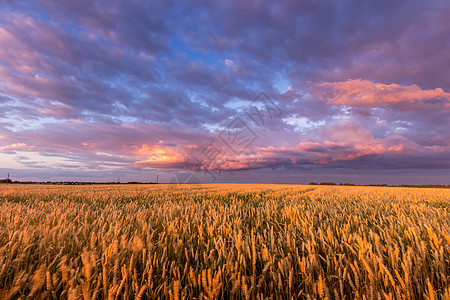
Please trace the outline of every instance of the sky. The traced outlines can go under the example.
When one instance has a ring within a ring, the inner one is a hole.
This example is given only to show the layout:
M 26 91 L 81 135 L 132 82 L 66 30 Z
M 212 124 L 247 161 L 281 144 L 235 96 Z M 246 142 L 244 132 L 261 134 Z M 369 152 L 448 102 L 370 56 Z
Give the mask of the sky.
M 428 1 L 403 0 L 395 1 L 331 1 L 311 0 L 261 1 L 238 0 L 224 1 L 134 1 L 94 0 L 28 1 L 0 0 L 0 179 L 10 172 L 12 180 L 63 181 L 106 181 L 182 182 L 194 179 L 201 183 L 217 182 L 306 183 L 313 181 L 402 184 L 450 184 L 450 2 L 442 0 Z

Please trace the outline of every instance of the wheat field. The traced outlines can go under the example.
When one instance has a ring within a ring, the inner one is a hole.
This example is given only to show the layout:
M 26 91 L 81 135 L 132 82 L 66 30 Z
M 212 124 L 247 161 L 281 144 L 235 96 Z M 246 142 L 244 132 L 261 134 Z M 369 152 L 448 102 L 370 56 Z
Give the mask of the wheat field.
M 88 186 L 0 185 L 0 299 L 155 299 L 450 299 L 450 190 L 401 188 L 281 185 L 212 185 L 98 185 Z

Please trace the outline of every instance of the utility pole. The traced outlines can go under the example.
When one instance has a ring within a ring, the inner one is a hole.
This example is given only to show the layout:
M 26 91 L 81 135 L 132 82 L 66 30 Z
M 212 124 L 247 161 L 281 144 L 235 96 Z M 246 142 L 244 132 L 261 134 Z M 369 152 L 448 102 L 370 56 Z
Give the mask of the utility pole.
M 10 180 L 10 173 L 8 172 L 7 180 L 6 183 L 9 184 Z
M 157 172 L 156 182 L 158 185 L 159 181 L 159 175 Z

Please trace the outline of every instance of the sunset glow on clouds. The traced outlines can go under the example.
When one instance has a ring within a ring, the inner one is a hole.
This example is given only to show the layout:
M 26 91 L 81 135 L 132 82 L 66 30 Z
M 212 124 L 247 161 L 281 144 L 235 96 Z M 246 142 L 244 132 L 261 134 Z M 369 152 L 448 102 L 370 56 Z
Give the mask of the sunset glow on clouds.
M 424 105 L 432 105 L 432 102 L 439 101 L 441 108 L 447 108 L 450 103 L 450 94 L 445 92 L 440 88 L 425 90 L 416 85 L 403 86 L 398 84 L 386 84 L 374 83 L 358 79 L 356 80 L 350 80 L 343 82 L 327 82 L 319 84 L 312 89 L 312 93 L 316 95 L 319 99 L 326 101 L 331 104 L 339 106 L 346 105 L 354 107 L 359 106 L 374 107 L 399 103 L 405 103 L 404 109 L 421 109 L 420 105 L 417 105 L 417 102 L 429 102 Z
M 12 1 L 3 2 L 0 9 L 0 178 L 11 172 L 14 179 L 111 181 L 120 177 L 125 181 L 154 181 L 158 173 L 162 181 L 169 181 L 174 174 L 191 170 L 200 177 L 210 172 L 220 181 L 274 182 L 349 181 L 360 183 L 450 183 L 450 23 L 448 19 L 450 4 L 446 1 L 282 1 L 187 1 L 179 2 L 107 1 Z M 254 135 L 236 151 L 225 140 L 233 120 L 242 121 Z M 270 98 L 274 109 L 262 117 L 252 113 L 252 109 L 265 109 L 264 102 L 253 100 L 262 92 Z

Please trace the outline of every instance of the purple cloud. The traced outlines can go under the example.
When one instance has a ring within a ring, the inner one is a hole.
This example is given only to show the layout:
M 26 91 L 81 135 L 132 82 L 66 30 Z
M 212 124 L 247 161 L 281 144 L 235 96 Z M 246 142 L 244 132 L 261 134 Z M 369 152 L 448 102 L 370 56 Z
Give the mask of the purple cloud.
M 274 168 L 282 179 L 307 169 L 316 174 L 331 174 L 330 169 L 343 178 L 352 178 L 347 170 L 379 170 L 391 176 L 394 169 L 407 178 L 403 170 L 410 168 L 433 179 L 432 170 L 448 170 L 450 149 L 449 119 L 450 79 L 448 3 L 444 1 L 425 2 L 421 1 L 283 1 L 200 1 L 148 3 L 137 1 L 82 1 L 43 2 L 5 1 L 0 11 L 0 168 L 21 172 L 23 178 L 51 177 L 92 178 L 112 178 L 114 173 L 127 174 L 135 179 L 149 171 L 174 172 L 182 169 L 229 172 L 224 181 L 240 180 L 245 171 L 261 179 Z M 223 143 L 218 145 L 219 154 L 214 160 L 198 163 L 198 156 L 238 116 L 258 137 L 237 155 Z M 280 106 L 282 113 L 263 126 L 244 113 L 262 90 Z

